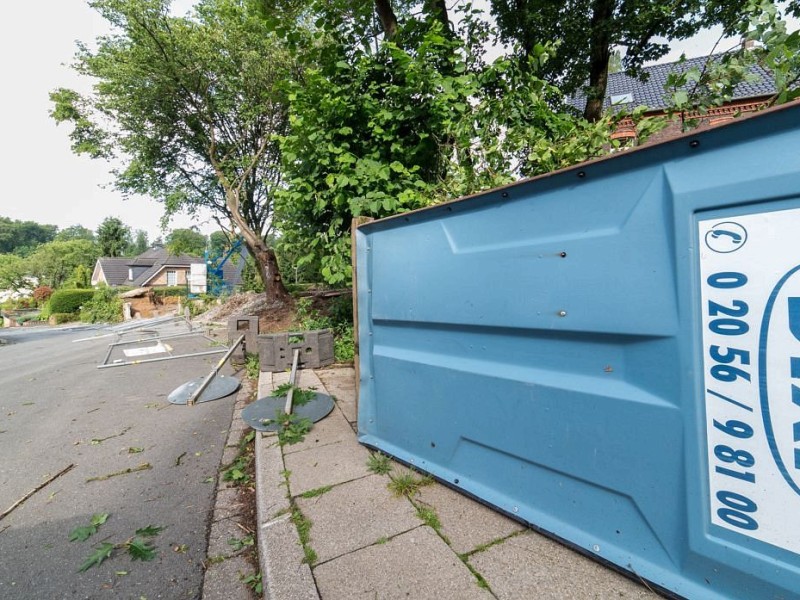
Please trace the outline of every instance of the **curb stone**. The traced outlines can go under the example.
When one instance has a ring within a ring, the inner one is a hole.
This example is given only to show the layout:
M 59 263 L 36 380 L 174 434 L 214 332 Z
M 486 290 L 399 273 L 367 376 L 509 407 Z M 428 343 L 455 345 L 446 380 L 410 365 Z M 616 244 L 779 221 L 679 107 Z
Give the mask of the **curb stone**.
M 304 555 L 298 533 L 288 514 L 291 509 L 289 494 L 283 474 L 284 464 L 282 451 L 274 434 L 257 434 L 255 439 L 258 545 L 264 599 L 269 600 L 280 600 L 290 598 L 294 600 L 319 600 L 319 594 L 309 565 L 303 562 Z M 262 372 L 259 379 L 258 398 L 264 397 L 274 389 L 272 373 Z

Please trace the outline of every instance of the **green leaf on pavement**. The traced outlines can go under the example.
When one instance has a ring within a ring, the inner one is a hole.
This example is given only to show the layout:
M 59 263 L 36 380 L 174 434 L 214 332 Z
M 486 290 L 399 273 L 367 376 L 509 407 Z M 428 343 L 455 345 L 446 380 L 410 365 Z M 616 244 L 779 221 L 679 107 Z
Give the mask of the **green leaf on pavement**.
M 156 557 L 157 552 L 151 542 L 147 542 L 139 538 L 134 538 L 129 542 L 127 544 L 127 549 L 129 554 L 133 560 L 137 560 L 148 561 L 152 560 Z
M 138 536 L 149 537 L 153 537 L 157 535 L 166 528 L 164 527 L 152 525 L 147 526 L 136 530 L 134 534 Z
M 93 553 L 88 557 L 86 559 L 79 569 L 79 572 L 83 572 L 94 566 L 99 565 L 108 558 L 110 558 L 115 548 L 114 544 L 106 542 L 97 547 Z

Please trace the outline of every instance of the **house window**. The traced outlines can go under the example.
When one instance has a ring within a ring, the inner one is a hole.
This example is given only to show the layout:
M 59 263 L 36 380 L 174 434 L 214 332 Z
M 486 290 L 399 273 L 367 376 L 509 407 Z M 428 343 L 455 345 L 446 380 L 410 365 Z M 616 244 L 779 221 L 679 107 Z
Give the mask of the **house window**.
M 167 278 L 167 286 L 176 286 L 177 284 L 177 271 L 173 270 L 169 270 L 166 272 Z
M 129 267 L 128 274 L 128 280 L 132 281 L 134 278 L 133 273 L 133 269 Z

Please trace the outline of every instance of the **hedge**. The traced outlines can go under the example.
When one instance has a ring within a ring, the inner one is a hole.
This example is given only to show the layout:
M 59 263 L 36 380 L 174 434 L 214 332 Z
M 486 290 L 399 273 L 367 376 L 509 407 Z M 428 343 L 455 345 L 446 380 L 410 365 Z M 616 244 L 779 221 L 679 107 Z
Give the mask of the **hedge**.
M 188 286 L 183 286 L 155 287 L 151 288 L 155 296 L 164 297 L 171 296 L 169 297 L 178 296 L 188 296 Z
M 92 289 L 67 289 L 55 291 L 49 299 L 49 314 L 64 313 L 77 313 L 82 305 L 92 299 L 95 291 Z

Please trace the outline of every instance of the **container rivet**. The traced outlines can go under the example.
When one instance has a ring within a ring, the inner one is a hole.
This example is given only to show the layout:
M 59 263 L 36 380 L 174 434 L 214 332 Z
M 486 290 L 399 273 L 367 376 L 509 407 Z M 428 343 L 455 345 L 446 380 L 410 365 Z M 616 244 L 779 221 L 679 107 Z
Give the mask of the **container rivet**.
M 459 483 L 459 479 L 457 478 L 455 479 L 454 480 L 454 484 L 458 484 Z
M 700 144 L 699 140 L 694 140 L 690 141 L 689 145 L 691 148 L 695 148 L 699 146 Z
M 586 172 L 584 171 L 580 171 L 577 173 L 577 177 L 580 178 L 585 178 L 586 176 Z
M 508 198 L 509 196 L 508 192 L 502 192 L 501 196 L 504 198 Z
M 518 509 L 519 510 L 517 506 L 514 506 L 512 510 L 514 513 L 518 513 Z
M 567 314 L 567 312 L 563 310 L 562 310 L 558 312 L 558 316 L 563 317 L 565 317 Z
M 565 258 L 567 255 L 567 253 L 563 251 L 561 252 L 560 252 L 559 256 L 563 258 Z
M 593 549 L 594 552 L 600 552 L 600 546 L 595 544 L 592 549 Z

